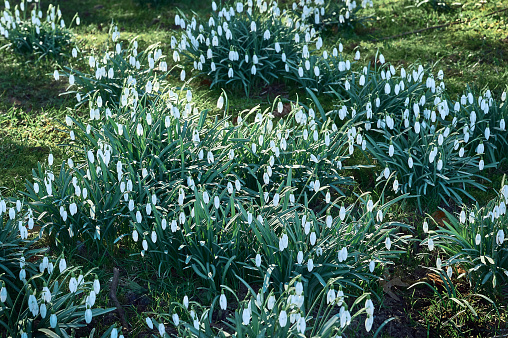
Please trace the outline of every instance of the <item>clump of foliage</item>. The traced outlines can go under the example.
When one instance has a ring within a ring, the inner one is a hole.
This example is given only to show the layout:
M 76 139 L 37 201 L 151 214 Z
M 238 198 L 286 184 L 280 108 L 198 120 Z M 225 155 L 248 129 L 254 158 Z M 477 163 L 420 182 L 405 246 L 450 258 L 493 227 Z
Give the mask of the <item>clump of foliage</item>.
M 5 8 L 2 13 L 0 20 L 0 33 L 8 42 L 1 48 L 10 48 L 17 54 L 28 59 L 34 59 L 38 61 L 42 59 L 54 59 L 60 61 L 64 61 L 70 54 L 71 50 L 76 44 L 75 38 L 73 33 L 66 25 L 59 8 L 51 4 L 48 9 L 44 20 L 39 0 L 31 1 L 23 0 L 12 8 L 9 1 L 5 1 Z M 74 21 L 79 25 L 79 18 L 77 15 L 72 19 L 71 26 Z

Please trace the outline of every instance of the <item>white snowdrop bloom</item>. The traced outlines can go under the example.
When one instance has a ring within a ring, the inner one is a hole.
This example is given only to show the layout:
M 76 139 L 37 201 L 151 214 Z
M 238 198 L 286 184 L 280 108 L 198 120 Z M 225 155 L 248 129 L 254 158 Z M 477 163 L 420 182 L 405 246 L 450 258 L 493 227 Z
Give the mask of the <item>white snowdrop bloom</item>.
M 217 107 L 218 109 L 222 109 L 224 105 L 224 99 L 222 95 L 221 95 L 218 100 L 217 103 Z
M 249 308 L 245 308 L 242 313 L 242 324 L 245 325 L 249 325 L 251 317 L 251 313 Z
M 263 180 L 265 185 L 268 185 L 269 183 L 269 175 L 265 172 L 263 175 Z
M 78 283 L 75 277 L 73 276 L 72 276 L 69 283 L 69 289 L 71 293 L 75 293 L 77 291 Z
M 390 144 L 389 149 L 389 157 L 393 157 L 394 153 L 394 148 L 393 144 Z
M 310 242 L 312 246 L 314 246 L 316 242 L 317 239 L 315 231 L 314 233 L 313 231 L 310 235 Z
M 428 225 L 427 221 L 424 221 L 423 224 L 423 229 L 424 233 L 428 233 Z
M 314 185 L 313 187 L 315 192 L 318 192 L 320 188 L 320 182 L 318 179 L 314 181 Z
M 41 304 L 40 309 L 40 314 L 42 318 L 46 318 L 47 312 L 47 308 L 46 304 L 42 303 L 44 304 Z
M 299 280 L 295 286 L 295 292 L 297 296 L 298 296 L 302 295 L 303 291 L 303 285 Z
M 255 263 L 257 267 L 260 267 L 261 263 L 261 255 L 258 253 L 255 258 Z
M 161 336 L 162 338 L 166 332 L 166 331 L 165 327 L 163 323 L 159 323 L 158 327 L 158 331 Z
M 313 270 L 314 266 L 313 260 L 311 257 L 308 261 L 307 266 L 308 271 L 311 272 Z
M 391 246 L 391 242 L 390 237 L 386 237 L 385 242 L 385 246 L 387 250 L 390 250 Z
M 157 235 L 155 231 L 152 231 L 151 235 L 151 239 L 153 243 L 156 243 L 157 239 Z
M 318 66 L 315 66 L 314 69 L 314 73 L 316 77 L 319 77 L 320 75 L 320 71 Z
M 360 54 L 359 50 L 357 50 L 354 57 L 354 60 L 359 60 L 360 58 Z
M 466 214 L 464 210 L 463 209 L 460 213 L 459 220 L 460 218 L 460 223 L 465 223 L 466 219 Z
M 375 268 L 375 263 L 372 259 L 369 264 L 369 269 L 370 273 L 373 273 Z
M 66 270 L 67 266 L 65 258 L 61 258 L 63 259 L 60 259 L 59 266 L 60 273 L 62 273 Z
M 279 315 L 279 324 L 282 328 L 286 327 L 287 323 L 287 314 L 285 310 L 282 310 Z
M 52 328 L 56 328 L 58 320 L 57 321 L 57 317 L 56 314 L 52 314 L 50 317 L 50 325 Z
M 388 180 L 388 178 L 390 175 L 390 169 L 387 167 L 386 167 L 383 172 L 383 174 L 386 180 L 387 178 Z
M 298 70 L 299 77 L 302 78 L 304 74 L 304 71 L 302 67 L 299 67 Z
M 213 163 L 214 161 L 214 157 L 212 152 L 210 150 L 207 154 L 207 160 L 209 164 Z
M 143 250 L 146 251 L 148 250 L 148 243 L 145 238 L 144 240 L 143 238 L 142 244 Z
M 503 229 L 500 229 L 497 233 L 496 238 L 496 242 L 498 245 L 502 245 L 504 241 L 505 237 L 505 235 Z
M 464 155 L 464 151 L 465 153 L 464 147 L 461 147 L 459 151 L 459 157 L 461 157 L 461 159 Z
M 482 158 L 479 162 L 479 169 L 481 172 L 484 168 L 484 161 Z
M 452 279 L 451 278 L 453 273 L 452 267 L 450 266 L 448 266 L 447 270 L 447 274 L 448 278 Z
M 429 236 L 428 243 L 428 247 L 430 251 L 433 251 L 434 247 L 434 243 L 432 238 L 430 237 Z
M 172 220 L 171 225 L 171 230 L 174 234 L 178 229 L 177 221 L 176 220 Z
M 479 234 L 477 234 L 475 238 L 475 241 L 476 245 L 480 245 L 481 241 L 481 235 Z
M 224 293 L 222 293 L 219 300 L 220 306 L 220 307 L 222 310 L 226 310 L 227 308 L 227 299 Z
M 479 154 L 480 155 L 484 153 L 484 144 L 482 143 L 480 143 L 477 147 L 476 151 L 478 155 Z
M 151 318 L 147 317 L 145 320 L 146 323 L 149 328 L 152 329 L 154 328 L 154 326 L 153 322 Z
M 179 324 L 179 318 L 178 314 L 174 313 L 173 315 L 172 313 L 172 319 L 175 326 L 178 326 Z
M 442 266 L 442 262 L 440 258 L 438 257 L 436 261 L 436 265 L 437 269 L 441 270 Z
M 443 163 L 442 159 L 439 159 L 437 163 L 437 170 L 440 171 L 441 171 L 443 167 Z
M 380 224 L 383 220 L 383 214 L 382 210 L 378 210 L 376 217 L 376 219 Z
M 279 247 L 280 251 L 283 251 L 286 247 L 287 249 L 288 242 L 288 238 L 287 234 L 284 233 L 279 241 Z
M 304 256 L 302 251 L 299 251 L 297 255 L 297 262 L 298 264 L 302 264 Z
M 133 230 L 132 237 L 135 242 L 139 241 L 138 240 L 138 234 L 137 230 Z
M 367 203 L 367 210 L 368 212 L 372 212 L 373 208 L 373 201 L 371 200 L 370 199 Z
M 91 322 L 92 318 L 92 312 L 90 308 L 87 308 L 85 312 L 85 321 L 88 325 Z
M 274 196 L 273 201 L 274 207 L 276 207 L 279 205 L 280 197 L 280 196 L 277 192 Z
M 490 138 L 490 128 L 488 127 L 486 127 L 484 133 L 486 141 L 487 140 Z
M 215 196 L 214 199 L 214 205 L 216 209 L 218 209 L 220 205 L 220 200 L 218 196 Z

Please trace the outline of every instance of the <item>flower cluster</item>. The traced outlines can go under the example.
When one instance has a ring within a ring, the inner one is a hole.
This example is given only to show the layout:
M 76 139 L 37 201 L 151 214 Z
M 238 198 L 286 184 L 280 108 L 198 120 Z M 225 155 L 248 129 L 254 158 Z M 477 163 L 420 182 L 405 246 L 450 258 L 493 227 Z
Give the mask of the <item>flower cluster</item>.
M 0 200 L 0 226 L 1 232 L 0 249 L 3 259 L 2 263 L 5 274 L 0 275 L 0 322 L 10 336 L 17 337 L 27 337 L 47 332 L 61 336 L 68 332 L 69 327 L 80 328 L 90 323 L 93 317 L 110 311 L 94 308 L 96 300 L 101 288 L 97 276 L 89 272 L 84 273 L 77 267 L 68 266 L 64 254 L 56 259 L 43 255 L 45 249 L 34 249 L 34 241 L 27 240 L 27 231 L 39 226 L 34 220 L 33 213 L 31 209 L 18 200 L 12 205 L 4 200 Z
M 63 18 L 60 8 L 50 4 L 44 19 L 39 0 L 23 0 L 18 4 L 11 8 L 10 2 L 5 0 L 5 8 L 1 14 L 0 23 L 0 33 L 9 43 L 9 47 L 18 54 L 29 58 L 36 57 L 37 59 L 50 58 L 61 60 L 69 55 L 70 50 L 75 44 L 74 34 L 68 29 Z M 79 26 L 80 20 L 76 13 L 70 25 L 74 22 Z

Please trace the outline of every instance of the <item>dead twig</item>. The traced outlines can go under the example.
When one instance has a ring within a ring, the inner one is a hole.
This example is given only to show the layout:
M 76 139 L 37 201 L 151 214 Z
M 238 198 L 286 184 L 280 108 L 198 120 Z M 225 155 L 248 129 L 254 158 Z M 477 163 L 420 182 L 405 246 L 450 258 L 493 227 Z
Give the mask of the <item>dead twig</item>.
M 114 269 L 113 267 L 113 276 L 110 289 L 110 298 L 113 302 L 116 308 L 121 321 L 122 325 L 125 329 L 129 327 L 128 321 L 126 319 L 126 315 L 124 310 L 117 298 L 116 295 L 116 291 L 118 286 L 119 280 L 119 269 L 115 267 Z

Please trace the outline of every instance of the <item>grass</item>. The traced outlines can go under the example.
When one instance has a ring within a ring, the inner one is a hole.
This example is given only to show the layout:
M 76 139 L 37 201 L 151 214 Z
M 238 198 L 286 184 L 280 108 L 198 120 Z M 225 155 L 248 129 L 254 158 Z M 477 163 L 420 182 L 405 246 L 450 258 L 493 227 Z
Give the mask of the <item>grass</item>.
M 443 70 L 451 97 L 462 94 L 468 83 L 480 88 L 490 88 L 496 96 L 508 87 L 508 6 L 504 0 L 481 1 L 461 0 L 461 5 L 451 4 L 448 10 L 438 10 L 429 3 L 418 6 L 411 0 L 384 0 L 375 2 L 375 14 L 372 19 L 350 30 L 342 32 L 329 31 L 324 40 L 336 45 L 340 40 L 344 45 L 344 50 L 352 55 L 357 48 L 362 52 L 362 62 L 369 62 L 379 50 L 383 53 L 387 61 L 404 66 L 417 62 Z M 10 196 L 23 189 L 24 180 L 31 178 L 31 171 L 39 161 L 45 161 L 49 153 L 53 153 L 57 165 L 66 155 L 58 145 L 65 142 L 67 136 L 59 131 L 59 123 L 74 105 L 74 97 L 59 96 L 65 91 L 65 84 L 54 81 L 51 75 L 55 65 L 48 62 L 26 63 L 4 49 L 0 51 L 0 178 L 0 195 Z M 117 25 L 125 42 L 137 36 L 141 47 L 161 41 L 161 48 L 167 53 L 177 7 L 187 14 L 192 11 L 206 16 L 210 4 L 207 0 L 179 1 L 153 8 L 131 0 L 61 0 L 60 4 L 65 18 L 69 22 L 77 10 L 83 23 L 76 29 L 82 50 L 97 50 L 106 40 L 111 21 Z M 153 272 L 157 269 L 137 265 L 128 259 L 118 261 L 107 255 L 99 258 L 77 252 L 72 259 L 77 264 L 96 267 L 99 260 L 101 268 L 98 272 L 102 280 L 109 280 L 114 266 L 121 267 L 122 277 L 118 297 L 127 308 L 127 314 L 134 327 L 131 335 L 136 336 L 147 332 L 141 312 L 166 310 L 172 301 L 182 299 L 183 295 L 200 296 L 196 286 L 188 280 L 169 278 L 162 279 Z M 478 319 L 465 312 L 455 318 L 457 325 L 443 325 L 446 321 L 456 315 L 435 293 L 422 290 L 406 290 L 399 288 L 396 293 L 402 296 L 402 301 L 383 305 L 382 313 L 393 314 L 395 308 L 402 308 L 407 315 L 402 324 L 431 336 L 491 336 L 499 325 L 507 320 L 507 307 L 499 307 L 500 316 L 483 302 L 472 302 L 479 314 Z M 230 106 L 235 114 L 259 104 L 263 107 L 270 106 L 275 96 L 288 94 L 289 98 L 305 99 L 304 92 L 283 86 L 278 88 L 269 88 L 247 98 L 240 92 L 228 92 Z M 201 107 L 213 109 L 221 91 L 218 87 L 210 91 L 206 83 L 196 79 L 190 83 Z M 415 226 L 415 234 L 421 232 L 422 217 L 416 211 L 416 203 L 405 201 L 393 211 L 397 218 Z M 405 270 L 396 272 L 404 280 L 410 280 L 423 269 L 418 265 L 429 263 L 433 258 L 415 258 L 411 249 L 403 263 Z M 360 193 L 373 188 L 375 178 L 359 171 L 354 174 L 359 184 L 355 190 Z M 498 189 L 502 176 L 508 172 L 507 163 L 489 173 L 491 188 Z M 490 199 L 494 193 L 490 190 L 486 192 L 471 192 L 480 201 Z M 405 330 L 388 330 L 388 336 L 404 336 Z M 107 307 L 107 286 L 98 302 Z M 323 99 L 324 107 L 332 107 L 332 102 L 328 99 Z M 119 320 L 112 314 L 105 323 Z M 464 289 L 464 297 L 470 296 L 470 290 Z M 390 323 L 387 328 L 397 324 Z M 447 25 L 441 28 L 431 27 Z

